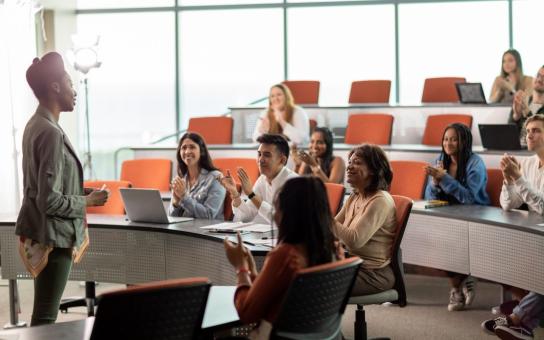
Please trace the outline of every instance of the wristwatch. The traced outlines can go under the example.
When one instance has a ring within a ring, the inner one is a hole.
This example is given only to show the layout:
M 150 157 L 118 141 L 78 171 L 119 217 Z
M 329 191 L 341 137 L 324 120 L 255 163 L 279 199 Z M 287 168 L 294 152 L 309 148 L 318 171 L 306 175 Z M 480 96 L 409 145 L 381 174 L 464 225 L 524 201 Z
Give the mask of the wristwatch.
M 255 195 L 255 194 L 256 193 L 252 192 L 248 195 L 248 199 L 252 199 Z

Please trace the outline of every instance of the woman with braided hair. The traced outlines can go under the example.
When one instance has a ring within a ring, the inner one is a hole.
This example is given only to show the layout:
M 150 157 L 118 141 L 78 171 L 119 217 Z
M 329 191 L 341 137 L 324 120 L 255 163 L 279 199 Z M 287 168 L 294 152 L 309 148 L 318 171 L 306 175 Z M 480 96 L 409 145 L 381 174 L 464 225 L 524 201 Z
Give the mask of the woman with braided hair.
M 442 140 L 442 150 L 434 165 L 426 165 L 426 171 L 429 176 L 425 192 L 425 199 L 437 199 L 447 201 L 451 204 L 469 204 L 490 205 L 490 200 L 486 191 L 487 174 L 484 162 L 480 157 L 472 152 L 472 137 L 470 129 L 463 124 L 455 123 L 447 126 L 444 132 Z M 474 279 L 469 276 L 457 273 L 447 272 L 451 284 L 450 299 L 448 310 L 455 311 L 464 309 L 465 305 L 471 304 L 474 298 Z

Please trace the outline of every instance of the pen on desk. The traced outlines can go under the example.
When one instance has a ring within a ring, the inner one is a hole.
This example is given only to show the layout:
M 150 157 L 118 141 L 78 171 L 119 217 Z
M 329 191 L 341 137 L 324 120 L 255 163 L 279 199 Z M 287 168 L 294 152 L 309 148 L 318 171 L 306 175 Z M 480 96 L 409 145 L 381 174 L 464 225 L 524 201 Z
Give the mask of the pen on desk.
M 257 245 L 256 244 L 252 243 L 253 242 L 243 241 L 243 243 L 253 246 Z

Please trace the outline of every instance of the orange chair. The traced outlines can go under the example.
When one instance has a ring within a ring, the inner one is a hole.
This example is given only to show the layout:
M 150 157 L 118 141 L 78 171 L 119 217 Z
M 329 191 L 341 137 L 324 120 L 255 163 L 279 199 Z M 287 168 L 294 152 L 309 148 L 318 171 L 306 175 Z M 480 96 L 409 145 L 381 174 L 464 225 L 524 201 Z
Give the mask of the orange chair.
M 161 191 L 169 191 L 172 172 L 172 162 L 168 159 L 137 159 L 133 160 L 127 160 L 122 163 L 120 180 L 131 182 L 134 188 L 148 188 L 157 189 Z
M 256 159 L 250 158 L 218 158 L 213 160 L 214 166 L 218 168 L 225 176 L 228 169 L 230 171 L 232 176 L 237 184 L 240 184 L 238 177 L 236 173 L 238 167 L 241 167 L 245 169 L 252 183 L 254 184 L 260 175 Z
M 282 83 L 287 86 L 291 92 L 294 98 L 295 104 L 305 105 L 303 104 L 317 105 L 319 100 L 320 81 L 291 81 L 287 80 Z
M 502 188 L 504 178 L 501 170 L 499 169 L 493 169 L 489 168 L 491 169 L 487 169 L 487 175 L 488 179 L 486 189 L 487 192 L 491 201 L 492 206 L 500 207 L 500 196 Z
M 348 121 L 345 138 L 345 144 L 352 144 L 371 143 L 381 145 L 386 145 L 390 144 L 394 117 L 388 114 L 368 114 L 353 114 L 349 116 Z
M 88 214 L 111 214 L 122 215 L 125 213 L 124 204 L 121 198 L 120 192 L 119 188 L 128 188 L 132 187 L 131 183 L 127 181 L 84 181 L 84 188 L 93 188 L 100 189 L 104 184 L 110 192 L 107 202 L 104 206 L 94 207 L 87 207 L 86 209 Z
M 389 161 L 393 172 L 393 179 L 391 185 L 390 194 L 395 195 L 400 195 L 408 197 L 414 200 L 424 199 L 424 190 L 427 178 L 427 177 L 424 167 L 428 164 L 420 161 Z
M 422 141 L 422 144 L 427 145 L 434 146 L 438 146 L 442 145 L 442 137 L 445 129 L 449 124 L 456 123 L 460 123 L 465 125 L 471 129 L 473 119 L 471 115 L 465 114 L 441 114 L 437 115 L 428 115 Z
M 349 98 L 349 104 L 366 103 L 389 103 L 390 92 L 391 84 L 391 80 L 368 80 L 364 81 L 356 81 L 352 82 L 351 87 Z
M 425 79 L 422 97 L 422 103 L 432 103 L 436 102 L 447 103 L 455 103 L 459 102 L 459 97 L 454 83 L 464 83 L 466 82 L 465 78 L 459 77 L 443 77 L 439 78 L 429 78 Z
M 342 184 L 330 183 L 325 183 L 326 188 L 327 192 L 330 210 L 333 217 L 339 212 L 342 206 L 345 193 L 345 188 Z
M 231 144 L 232 142 L 233 119 L 230 117 L 219 116 L 215 117 L 202 117 L 190 118 L 188 126 L 188 131 L 195 132 L 201 135 L 207 144 Z

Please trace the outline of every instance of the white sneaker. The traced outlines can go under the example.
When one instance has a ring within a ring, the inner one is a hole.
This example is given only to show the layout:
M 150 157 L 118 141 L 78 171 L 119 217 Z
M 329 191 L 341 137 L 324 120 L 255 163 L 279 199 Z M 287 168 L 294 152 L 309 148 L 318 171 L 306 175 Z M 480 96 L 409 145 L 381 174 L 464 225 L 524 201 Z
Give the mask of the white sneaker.
M 465 297 L 465 305 L 470 305 L 473 301 L 475 297 L 475 291 L 476 281 L 473 277 L 469 275 L 462 283 L 462 290 Z
M 459 311 L 464 309 L 465 305 L 465 297 L 463 293 L 459 290 L 452 288 L 450 292 L 450 297 L 448 307 L 448 311 Z

